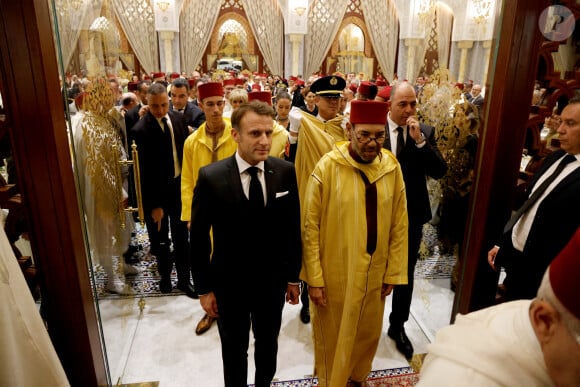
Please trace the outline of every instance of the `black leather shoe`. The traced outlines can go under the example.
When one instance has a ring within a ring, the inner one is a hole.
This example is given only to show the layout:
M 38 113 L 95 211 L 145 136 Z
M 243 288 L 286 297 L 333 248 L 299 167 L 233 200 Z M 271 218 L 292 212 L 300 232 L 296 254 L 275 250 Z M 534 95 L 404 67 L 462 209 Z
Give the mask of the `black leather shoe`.
M 192 285 L 193 284 L 188 283 L 184 283 L 178 282 L 176 288 L 184 292 L 188 297 L 195 299 L 199 299 L 199 296 Z
M 198 323 L 195 331 L 196 335 L 200 335 L 210 329 L 212 325 L 215 320 L 215 318 L 208 316 L 210 315 L 205 314 L 204 316 Z
M 309 323 L 311 319 L 310 318 L 309 308 L 304 306 L 303 306 L 300 312 L 300 317 L 301 321 L 305 324 L 307 324 Z
M 388 332 L 388 336 L 395 341 L 397 350 L 404 355 L 406 359 L 410 360 L 413 356 L 414 350 L 412 345 L 405 332 L 404 328 L 400 328 L 396 329 L 392 327 L 389 327 Z
M 172 286 L 171 281 L 168 277 L 167 279 L 163 278 L 162 278 L 159 283 L 159 288 L 160 292 L 165 294 L 173 292 L 172 291 Z

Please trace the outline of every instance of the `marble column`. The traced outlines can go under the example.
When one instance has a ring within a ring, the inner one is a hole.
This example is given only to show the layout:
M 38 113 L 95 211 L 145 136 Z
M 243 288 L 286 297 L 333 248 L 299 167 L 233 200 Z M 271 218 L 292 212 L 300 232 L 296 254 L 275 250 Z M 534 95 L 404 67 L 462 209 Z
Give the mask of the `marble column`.
M 404 40 L 405 46 L 407 46 L 407 59 L 406 74 L 406 78 L 413 84 L 418 74 L 415 74 L 415 67 L 417 58 L 417 47 L 420 43 L 420 39 L 413 39 L 409 38 Z
M 173 41 L 175 32 L 171 31 L 160 31 L 159 34 L 160 38 L 163 42 L 164 52 L 165 72 L 173 72 L 174 70 L 172 54 L 173 52 Z
M 291 45 L 292 60 L 291 65 L 291 75 L 297 75 L 301 73 L 300 66 L 300 60 L 299 62 L 300 54 L 300 45 L 303 40 L 303 34 L 289 34 L 289 38 Z
M 488 70 L 490 66 L 489 61 L 490 63 L 490 59 L 492 43 L 491 39 L 483 42 L 484 54 L 484 70 L 481 82 L 482 85 L 486 85 L 487 82 Z
M 473 41 L 459 41 L 457 46 L 461 51 L 459 71 L 457 78 L 458 82 L 466 82 L 465 75 L 467 66 L 467 62 L 468 50 L 473 47 Z

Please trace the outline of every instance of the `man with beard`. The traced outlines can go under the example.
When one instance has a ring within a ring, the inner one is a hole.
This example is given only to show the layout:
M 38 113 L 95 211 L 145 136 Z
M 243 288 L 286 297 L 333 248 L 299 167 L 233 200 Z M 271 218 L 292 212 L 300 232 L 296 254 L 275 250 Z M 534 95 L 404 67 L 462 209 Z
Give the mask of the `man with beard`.
M 333 145 L 333 149 L 322 157 L 309 177 L 302 206 L 303 259 L 301 277 L 307 284 L 311 302 L 316 372 L 320 387 L 353 385 L 362 387 L 371 368 L 381 334 L 386 295 L 390 294 L 395 285 L 407 284 L 407 214 L 405 188 L 401 168 L 393 154 L 381 148 L 386 135 L 387 102 L 353 100 L 351 104 L 350 125 L 346 134 L 351 141 Z

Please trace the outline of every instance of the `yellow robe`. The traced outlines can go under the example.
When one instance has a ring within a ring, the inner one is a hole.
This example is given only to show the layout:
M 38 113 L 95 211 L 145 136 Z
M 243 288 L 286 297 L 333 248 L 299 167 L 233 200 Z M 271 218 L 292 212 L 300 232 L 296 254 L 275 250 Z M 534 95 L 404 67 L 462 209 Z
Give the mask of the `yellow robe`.
M 193 196 L 193 191 L 195 187 L 200 168 L 211 163 L 234 155 L 237 148 L 237 144 L 231 135 L 231 131 L 232 127 L 229 119 L 224 119 L 225 124 L 225 128 L 221 136 L 214 151 L 213 146 L 213 141 L 206 133 L 206 124 L 204 123 L 193 133 L 186 140 L 184 146 L 181 179 L 181 200 L 182 204 L 181 221 L 190 221 L 191 215 L 191 207 Z
M 383 284 L 407 284 L 407 241 L 408 225 L 405 187 L 400 166 L 391 152 L 383 150 L 381 159 L 377 158 L 370 164 L 358 164 L 348 153 L 348 142 L 336 146 L 319 161 L 308 181 L 305 200 L 300 202 L 304 208 L 302 229 L 303 243 L 303 259 L 301 277 L 310 287 L 325 287 L 328 302 L 326 307 L 320 307 L 310 304 L 315 352 L 315 370 L 321 387 L 345 386 L 349 378 L 360 381 L 364 380 L 370 371 L 381 333 L 385 300 L 380 295 Z M 377 193 L 377 242 L 376 249 L 372 256 L 367 253 L 367 229 L 365 203 L 365 185 L 358 170 L 363 171 L 371 183 L 376 183 Z
M 280 158 L 284 158 L 285 147 L 288 140 L 288 131 L 282 126 L 275 121 L 273 121 L 273 127 L 272 142 L 270 152 L 270 156 Z
M 324 154 L 330 151 L 335 143 L 346 140 L 346 137 L 341 126 L 343 116 L 338 116 L 330 120 L 325 123 L 308 113 L 303 112 L 298 134 L 298 144 L 296 153 L 295 164 L 299 194 L 302 204 L 307 181 L 316 164 Z

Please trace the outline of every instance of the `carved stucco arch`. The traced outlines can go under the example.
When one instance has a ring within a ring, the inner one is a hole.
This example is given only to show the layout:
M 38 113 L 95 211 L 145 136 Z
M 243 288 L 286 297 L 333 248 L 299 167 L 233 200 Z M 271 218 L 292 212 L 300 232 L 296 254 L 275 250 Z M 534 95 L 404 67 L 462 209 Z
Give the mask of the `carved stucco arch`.
M 349 24 L 353 24 L 360 28 L 363 34 L 364 40 L 364 55 L 367 57 L 372 57 L 372 44 L 370 40 L 369 33 L 365 22 L 362 18 L 354 16 L 349 16 L 344 18 L 339 29 L 337 34 L 334 39 L 333 43 L 331 47 L 330 56 L 332 57 L 336 57 L 339 51 L 339 37 L 343 29 Z
M 255 43 L 255 39 L 250 26 L 247 19 L 241 15 L 235 12 L 227 12 L 220 16 L 219 16 L 214 28 L 212 32 L 212 36 L 210 42 L 210 54 L 218 53 L 217 52 L 219 49 L 219 31 L 222 26 L 226 21 L 230 20 L 234 20 L 239 23 L 243 27 L 246 34 L 248 43 L 246 49 L 248 50 L 248 54 L 252 55 L 256 55 L 255 49 L 256 45 Z

